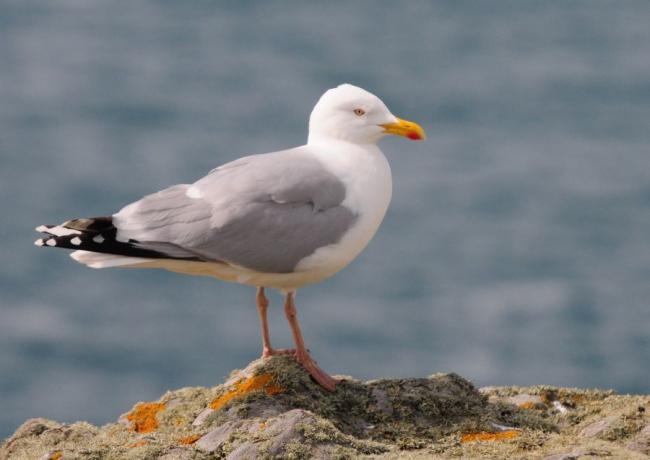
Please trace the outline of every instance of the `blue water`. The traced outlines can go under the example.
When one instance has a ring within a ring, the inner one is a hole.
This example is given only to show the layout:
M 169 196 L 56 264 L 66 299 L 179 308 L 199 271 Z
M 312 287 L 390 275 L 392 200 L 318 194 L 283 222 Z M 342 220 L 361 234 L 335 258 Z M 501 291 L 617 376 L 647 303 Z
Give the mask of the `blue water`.
M 155 399 L 165 390 L 182 386 L 218 384 L 232 368 L 244 366 L 261 352 L 252 288 L 155 271 L 91 270 L 72 262 L 63 251 L 35 248 L 33 226 L 72 218 L 108 214 L 140 196 L 175 183 L 193 181 L 213 167 L 243 155 L 303 144 L 308 113 L 323 90 L 343 82 L 358 84 L 378 94 L 397 115 L 420 122 L 430 135 L 425 144 L 396 139 L 381 141 L 394 173 L 394 200 L 380 232 L 359 259 L 333 279 L 298 293 L 299 314 L 309 346 L 324 369 L 363 378 L 424 375 L 453 370 L 481 385 L 536 384 L 609 387 L 622 392 L 650 392 L 650 4 L 644 1 L 498 2 L 343 2 L 339 3 L 239 2 L 230 6 L 214 2 L 38 1 L 3 1 L 0 12 L 0 290 L 0 438 L 9 434 L 27 417 L 42 416 L 64 421 L 86 419 L 96 424 L 111 421 L 137 401 Z M 271 298 L 272 337 L 278 347 L 291 344 L 277 295 Z

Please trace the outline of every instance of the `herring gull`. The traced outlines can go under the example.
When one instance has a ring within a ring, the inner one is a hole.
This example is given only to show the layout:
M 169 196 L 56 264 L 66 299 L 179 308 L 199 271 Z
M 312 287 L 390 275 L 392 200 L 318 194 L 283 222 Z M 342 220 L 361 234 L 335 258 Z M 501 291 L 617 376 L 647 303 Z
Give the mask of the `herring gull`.
M 45 234 L 35 245 L 74 249 L 71 258 L 90 267 L 163 268 L 174 272 L 207 276 L 257 287 L 256 301 L 261 323 L 263 357 L 290 353 L 325 389 L 334 390 L 337 381 L 319 367 L 306 348 L 296 315 L 295 296 L 297 288 L 321 281 L 337 273 L 359 255 L 377 231 L 389 204 L 392 190 L 391 172 L 387 160 L 376 144 L 384 136 L 390 134 L 421 141 L 426 135 L 418 124 L 395 117 L 378 97 L 356 86 L 344 84 L 324 92 L 311 113 L 307 144 L 286 150 L 243 157 L 219 167 L 192 184 L 175 185 L 131 203 L 112 216 L 69 220 L 59 225 L 40 225 L 36 230 Z M 276 288 L 285 295 L 284 308 L 296 349 L 282 350 L 271 347 L 267 318 L 268 303 L 264 288 Z

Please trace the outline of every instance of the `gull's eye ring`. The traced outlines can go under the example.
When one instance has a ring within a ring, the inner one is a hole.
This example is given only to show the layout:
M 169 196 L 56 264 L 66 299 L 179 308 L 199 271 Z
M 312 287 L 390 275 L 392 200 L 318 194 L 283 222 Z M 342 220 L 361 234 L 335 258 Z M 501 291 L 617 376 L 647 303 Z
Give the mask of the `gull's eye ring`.
M 362 116 L 365 115 L 366 111 L 360 108 L 357 108 L 353 110 L 354 114 L 358 116 Z

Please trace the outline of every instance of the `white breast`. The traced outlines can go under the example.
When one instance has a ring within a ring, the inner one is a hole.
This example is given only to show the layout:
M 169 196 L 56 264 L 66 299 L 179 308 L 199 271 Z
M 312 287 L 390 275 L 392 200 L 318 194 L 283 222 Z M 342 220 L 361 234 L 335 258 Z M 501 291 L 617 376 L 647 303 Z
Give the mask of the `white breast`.
M 332 145 L 329 141 L 326 145 L 315 145 L 314 150 L 316 155 L 330 171 L 342 180 L 346 188 L 346 197 L 342 204 L 358 215 L 357 219 L 352 227 L 339 242 L 320 248 L 297 265 L 295 272 L 319 272 L 316 276 L 324 278 L 333 275 L 355 259 L 366 246 L 375 234 L 384 217 L 392 195 L 392 181 L 390 167 L 384 155 L 376 145 L 359 145 L 342 142 Z

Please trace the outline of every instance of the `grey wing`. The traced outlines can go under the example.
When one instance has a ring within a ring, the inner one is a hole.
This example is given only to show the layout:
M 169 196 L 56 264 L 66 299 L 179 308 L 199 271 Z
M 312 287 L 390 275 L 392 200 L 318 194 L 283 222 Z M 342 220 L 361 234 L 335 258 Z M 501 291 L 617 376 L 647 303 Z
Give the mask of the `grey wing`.
M 341 204 L 345 198 L 345 188 L 342 182 L 322 166 L 318 160 L 304 151 L 305 147 L 291 150 L 242 158 L 214 170 L 207 176 L 191 185 L 179 185 L 149 196 L 124 208 L 113 217 L 121 239 L 136 240 L 142 248 L 151 248 L 163 252 L 166 245 L 206 260 L 221 261 L 262 272 L 277 273 L 291 272 L 299 262 L 319 248 L 337 242 L 354 223 L 357 215 Z

